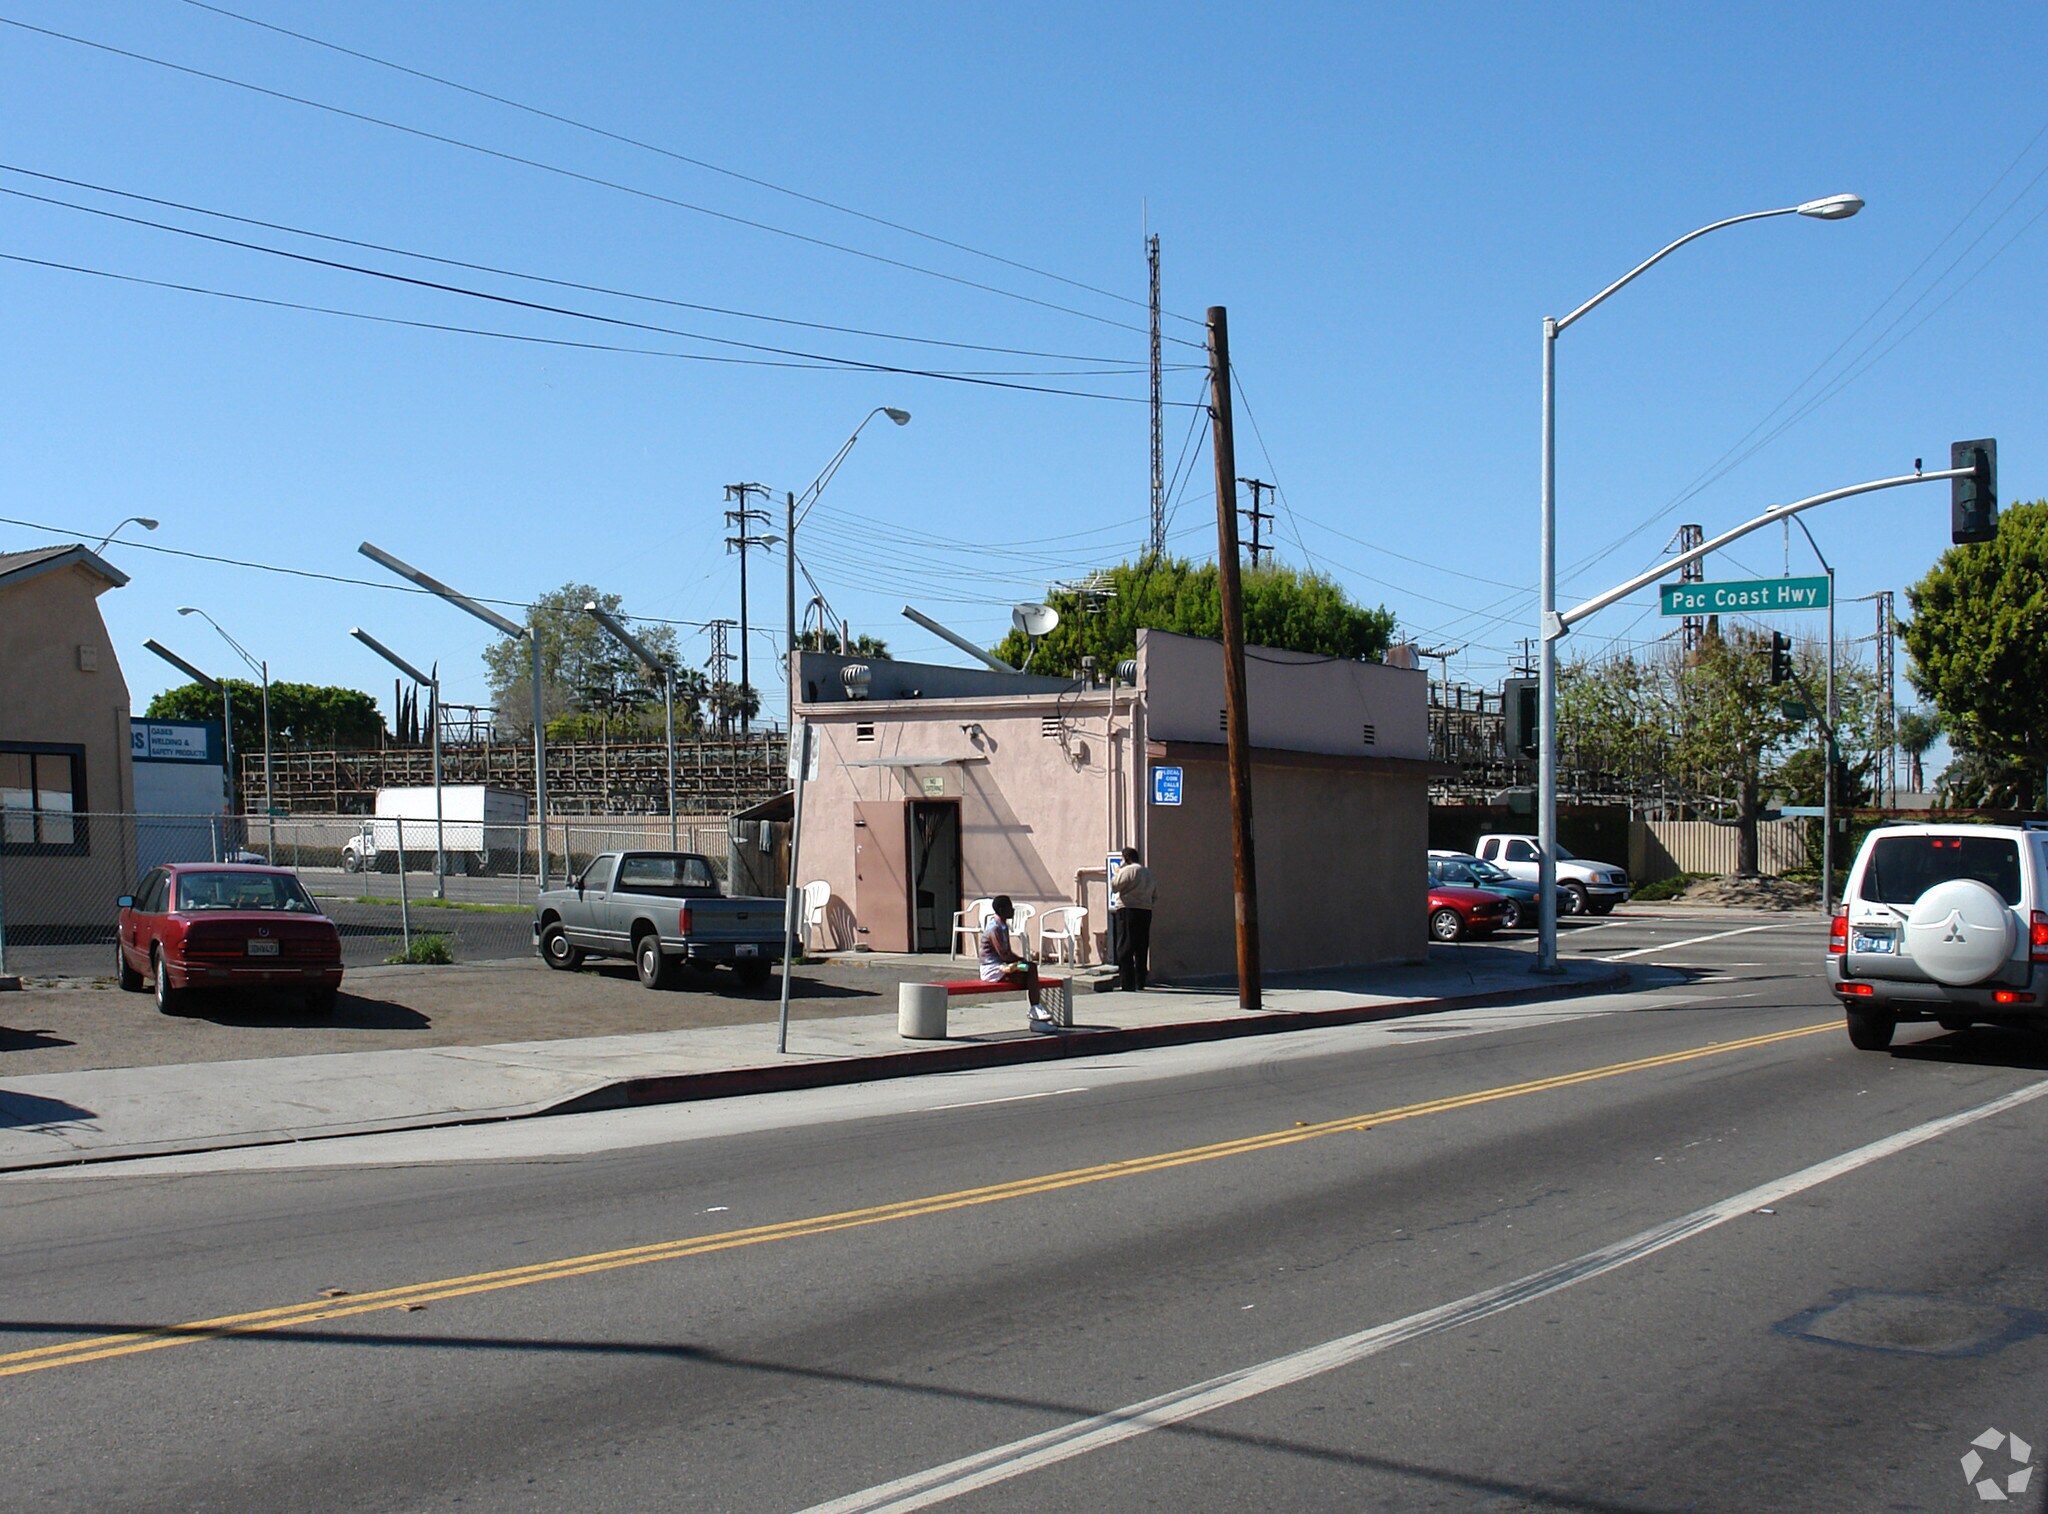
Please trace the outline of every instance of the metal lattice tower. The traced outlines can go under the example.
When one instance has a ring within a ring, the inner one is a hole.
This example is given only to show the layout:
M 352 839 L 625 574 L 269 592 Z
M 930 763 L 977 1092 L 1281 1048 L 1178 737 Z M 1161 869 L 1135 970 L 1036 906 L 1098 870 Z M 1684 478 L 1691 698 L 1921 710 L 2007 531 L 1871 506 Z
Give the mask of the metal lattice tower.
M 1163 415 L 1161 369 L 1160 258 L 1158 237 L 1152 234 L 1146 241 L 1150 294 L 1150 437 L 1151 459 L 1150 508 L 1150 553 L 1156 559 L 1165 556 L 1165 487 L 1163 461 Z
M 1682 622 L 1681 646 L 1684 653 L 1690 654 L 1697 651 L 1703 638 L 1705 621 L 1701 616 L 1686 616 Z M 1699 547 L 1704 539 L 1702 527 L 1698 524 L 1683 524 L 1679 529 L 1677 542 L 1680 553 Z M 1704 560 L 1695 560 L 1684 565 L 1681 571 L 1681 583 L 1696 583 L 1704 581 Z
M 728 630 L 737 623 L 730 619 L 718 619 L 709 622 L 706 628 L 711 635 L 711 649 L 706 665 L 715 685 L 728 682 L 729 665 L 731 656 L 728 646 Z
M 1878 735 L 1880 750 L 1883 754 L 1881 770 L 1888 790 L 1886 798 L 1887 807 L 1896 808 L 1898 787 L 1898 748 L 1896 743 L 1894 605 L 1893 591 L 1883 590 L 1875 594 L 1878 622 L 1875 642 L 1877 671 L 1879 679 Z

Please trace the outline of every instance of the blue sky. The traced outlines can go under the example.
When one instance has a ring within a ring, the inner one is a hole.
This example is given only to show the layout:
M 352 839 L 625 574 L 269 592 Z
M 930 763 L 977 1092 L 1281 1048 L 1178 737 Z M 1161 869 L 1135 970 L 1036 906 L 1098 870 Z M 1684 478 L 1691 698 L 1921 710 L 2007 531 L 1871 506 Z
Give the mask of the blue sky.
M 1278 482 L 1280 556 L 1328 571 L 1475 682 L 1494 683 L 1533 627 L 1541 328 L 1682 232 L 1721 217 L 1850 190 L 1869 208 L 1836 225 L 1788 217 L 1722 231 L 1683 250 L 1562 337 L 1559 350 L 1559 551 L 1569 604 L 1649 566 L 1683 521 L 1717 532 L 1775 502 L 1944 461 L 1952 439 L 1997 436 L 2004 498 L 2040 497 L 2047 111 L 2039 98 L 2040 7 L 1810 6 L 566 6 L 228 0 L 228 9 L 652 144 L 726 174 L 577 130 L 174 0 L 0 0 L 1 17 L 407 126 L 409 133 L 0 25 L 0 161 L 12 168 L 517 272 L 796 321 L 1057 356 L 1022 356 L 836 334 L 450 270 L 0 173 L 0 186 L 491 292 L 737 341 L 1122 397 L 1079 398 L 897 374 L 735 365 L 517 342 L 323 315 L 0 261 L 4 502 L 3 548 L 101 535 L 127 514 L 160 519 L 107 549 L 134 582 L 101 601 L 137 705 L 182 677 L 141 649 L 146 636 L 224 669 L 232 654 L 179 604 L 200 604 L 285 679 L 391 691 L 387 670 L 345 634 L 358 623 L 419 664 L 439 660 L 449 701 L 485 702 L 482 624 L 408 593 L 354 551 L 365 537 L 476 595 L 520 602 L 574 578 L 617 592 L 631 613 L 677 621 L 692 662 L 710 650 L 697 624 L 739 614 L 737 560 L 723 548 L 725 484 L 801 491 L 873 406 L 910 409 L 908 428 L 871 424 L 800 535 L 800 555 L 838 612 L 906 657 L 959 658 L 898 614 L 905 601 L 988 643 L 1020 600 L 1141 548 L 1147 521 L 1143 217 L 1163 240 L 1168 470 L 1182 457 L 1202 385 L 1199 316 L 1226 305 L 1239 380 L 1238 473 Z M 226 247 L 0 195 L 0 251 L 23 258 L 401 320 L 695 355 L 742 350 L 515 309 Z M 1808 517 L 1849 599 L 1914 582 L 1947 544 L 1946 486 L 1925 485 L 1828 506 Z M 1206 450 L 1186 456 L 1171 509 L 1176 550 L 1214 555 L 1214 479 Z M 751 559 L 754 667 L 775 710 L 783 566 L 779 551 Z M 1650 595 L 1597 618 L 1567 646 L 1581 654 L 1666 633 Z M 1763 534 L 1709 565 L 1712 579 L 1781 573 L 1786 545 Z M 369 581 L 351 585 L 175 556 L 158 547 Z M 1843 636 L 1870 634 L 1873 607 L 1844 604 Z

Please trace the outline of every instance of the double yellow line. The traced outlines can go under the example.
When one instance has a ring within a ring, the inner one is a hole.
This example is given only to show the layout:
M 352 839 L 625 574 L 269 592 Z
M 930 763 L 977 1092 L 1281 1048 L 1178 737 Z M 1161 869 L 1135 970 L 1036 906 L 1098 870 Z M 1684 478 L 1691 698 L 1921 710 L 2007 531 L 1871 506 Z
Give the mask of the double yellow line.
M 370 1313 L 915 1218 L 1284 1147 L 1320 1138 L 1772 1045 L 1839 1029 L 1838 1020 L 1649 1057 L 1226 1141 L 882 1205 L 338 1297 L 0 1354 L 0 1377 L 10 1377 L 206 1341 L 298 1327 Z

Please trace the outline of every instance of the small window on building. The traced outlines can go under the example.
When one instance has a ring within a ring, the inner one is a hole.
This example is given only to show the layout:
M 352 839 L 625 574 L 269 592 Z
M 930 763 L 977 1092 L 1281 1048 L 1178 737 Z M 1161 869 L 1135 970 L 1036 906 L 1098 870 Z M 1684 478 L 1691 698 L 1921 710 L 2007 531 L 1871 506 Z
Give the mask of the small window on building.
M 856 741 L 870 743 L 876 740 L 874 723 L 858 723 L 856 727 Z
M 1364 723 L 1362 727 L 1362 733 L 1363 745 L 1372 746 L 1376 744 L 1376 726 L 1372 723 Z
M 78 814 L 83 796 L 83 749 L 76 747 L 17 746 L 0 748 L 0 849 L 9 854 L 84 854 L 87 850 L 85 824 Z
M 1062 722 L 1058 716 L 1042 716 L 1041 721 L 1041 737 L 1045 739 L 1058 739 L 1061 734 Z

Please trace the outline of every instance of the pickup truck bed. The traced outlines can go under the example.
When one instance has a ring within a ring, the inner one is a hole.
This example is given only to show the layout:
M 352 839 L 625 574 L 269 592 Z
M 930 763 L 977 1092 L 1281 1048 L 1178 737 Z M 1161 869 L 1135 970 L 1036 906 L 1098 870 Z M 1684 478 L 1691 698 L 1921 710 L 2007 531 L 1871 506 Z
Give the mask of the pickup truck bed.
M 765 984 L 784 946 L 784 902 L 776 899 L 724 896 L 708 859 L 693 853 L 626 852 L 600 854 L 567 886 L 545 892 L 537 899 L 533 930 L 536 949 L 551 968 L 571 971 L 592 955 L 632 960 L 644 985 L 658 989 L 672 982 L 679 967 L 731 966 L 743 986 L 751 988 Z

